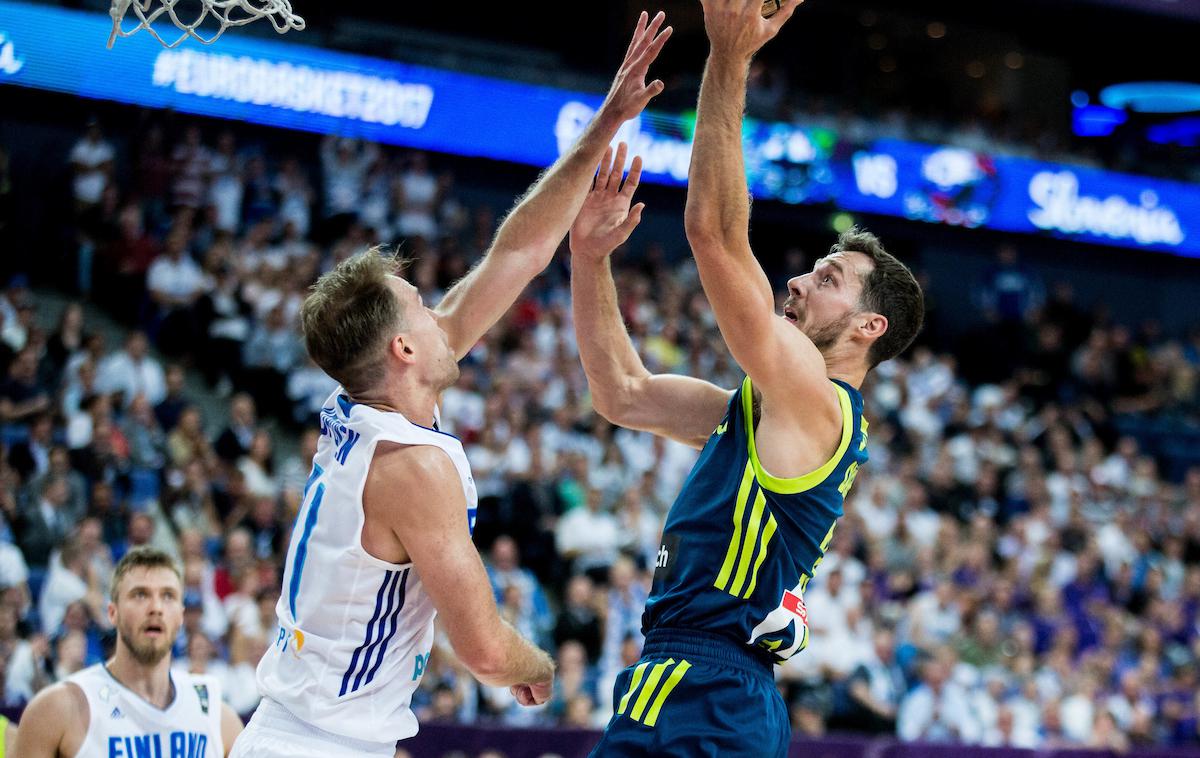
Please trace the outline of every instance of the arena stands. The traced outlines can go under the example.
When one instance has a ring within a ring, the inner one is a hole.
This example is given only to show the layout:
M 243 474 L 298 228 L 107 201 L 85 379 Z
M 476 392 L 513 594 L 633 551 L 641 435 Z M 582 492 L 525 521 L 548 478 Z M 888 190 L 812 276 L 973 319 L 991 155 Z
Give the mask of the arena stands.
M 246 714 L 254 709 L 253 667 L 272 637 L 280 568 L 315 443 L 314 412 L 335 385 L 306 359 L 295 318 L 308 285 L 335 262 L 378 242 L 405 240 L 409 276 L 431 302 L 482 253 L 501 210 L 478 202 L 435 157 L 331 138 L 303 153 L 246 148 L 240 129 L 194 123 L 158 131 L 131 150 L 112 150 L 102 124 L 91 124 L 61 161 L 75 172 L 70 207 L 78 277 L 37 283 L 18 273 L 0 291 L 0 588 L 0 656 L 4 711 L 15 715 L 37 690 L 101 659 L 112 634 L 104 609 L 110 567 L 130 547 L 152 543 L 180 557 L 185 572 L 185 625 L 176 650 L 178 665 L 220 676 L 233 707 Z M 880 367 L 864 389 L 871 425 L 871 462 L 856 482 L 828 555 L 807 593 L 813 643 L 777 671 L 798 735 L 867 731 L 916 741 L 1041 748 L 1200 745 L 1200 332 L 1177 336 L 1126 324 L 1119 304 L 1078 303 L 1070 290 L 1008 247 L 973 288 L 980 327 L 961 351 L 927 338 L 903 358 Z M 422 722 L 597 728 L 609 718 L 615 674 L 639 656 L 639 624 L 663 516 L 696 454 L 671 442 L 612 428 L 593 412 L 574 343 L 564 261 L 560 258 L 467 358 L 459 384 L 444 395 L 443 421 L 466 445 L 481 497 L 477 535 L 502 612 L 520 631 L 555 652 L 560 668 L 553 702 L 531 710 L 474 681 L 442 643 L 430 659 L 416 705 Z M 732 388 L 741 377 L 722 345 L 689 259 L 642 255 L 637 235 L 618 272 L 623 314 L 650 369 L 693 374 Z

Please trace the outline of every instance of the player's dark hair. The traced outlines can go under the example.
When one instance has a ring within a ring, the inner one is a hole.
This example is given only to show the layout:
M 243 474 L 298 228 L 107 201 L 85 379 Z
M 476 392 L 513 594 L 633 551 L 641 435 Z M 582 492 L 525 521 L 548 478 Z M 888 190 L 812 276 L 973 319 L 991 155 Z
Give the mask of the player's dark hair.
M 867 358 L 871 368 L 902 353 L 912 342 L 921 329 L 924 318 L 924 303 L 922 289 L 909 268 L 885 250 L 879 239 L 873 234 L 855 226 L 840 234 L 838 240 L 830 249 L 830 253 L 845 252 L 859 252 L 871 258 L 874 264 L 872 271 L 865 277 L 859 306 L 865 310 L 883 315 L 888 321 L 888 328 L 869 348 Z
M 109 590 L 110 598 L 115 602 L 118 598 L 118 591 L 121 580 L 132 570 L 136 568 L 166 568 L 175 573 L 182 583 L 182 574 L 178 564 L 172 556 L 163 551 L 154 548 L 142 546 L 132 549 L 123 556 L 114 569 Z
M 377 248 L 373 248 L 347 259 L 319 278 L 312 288 L 301 309 L 301 324 L 307 351 L 315 363 L 352 395 L 370 388 L 383 377 L 386 345 L 391 336 L 404 328 L 402 306 L 388 283 L 388 277 L 401 271 L 406 262 Z

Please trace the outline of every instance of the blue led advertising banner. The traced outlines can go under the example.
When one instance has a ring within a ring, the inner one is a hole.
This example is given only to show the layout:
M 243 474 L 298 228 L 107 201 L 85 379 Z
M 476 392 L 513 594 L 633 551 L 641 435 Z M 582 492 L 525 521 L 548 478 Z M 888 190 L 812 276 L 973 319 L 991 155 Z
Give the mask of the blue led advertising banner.
M 189 42 L 168 50 L 144 33 L 105 48 L 111 25 L 107 15 L 0 1 L 0 83 L 287 128 L 358 137 L 401 146 L 543 166 L 551 164 L 575 139 L 601 102 L 601 96 L 422 67 L 304 46 L 302 32 L 278 40 L 249 38 L 232 30 L 211 47 Z M 956 148 L 893 140 L 851 145 L 831 129 L 749 121 L 744 132 L 747 175 L 754 196 L 789 203 L 821 203 L 846 210 L 961 226 L 987 228 L 1200 257 L 1200 186 L 1060 164 L 981 154 Z M 646 181 L 675 185 L 686 183 L 694 119 L 689 115 L 650 112 L 622 127 L 618 137 L 644 158 Z M 4 87 L 0 86 L 0 119 L 4 113 Z

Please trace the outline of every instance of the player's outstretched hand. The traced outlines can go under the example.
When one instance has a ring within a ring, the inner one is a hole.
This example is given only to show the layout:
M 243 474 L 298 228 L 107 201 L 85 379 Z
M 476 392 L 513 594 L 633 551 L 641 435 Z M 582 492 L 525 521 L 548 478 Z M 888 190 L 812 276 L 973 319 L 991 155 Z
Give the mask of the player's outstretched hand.
M 622 123 L 639 115 L 652 98 L 662 92 L 664 85 L 662 81 L 656 79 L 647 84 L 645 79 L 649 66 L 656 58 L 673 31 L 671 26 L 662 27 L 666 15 L 661 11 L 650 21 L 646 12 L 640 14 L 634 33 L 624 58 L 601 108 L 601 112 Z
M 552 681 L 539 683 L 511 685 L 510 692 L 519 704 L 526 707 L 543 704 L 549 700 L 552 690 Z
M 705 28 L 713 55 L 748 60 L 763 46 L 774 37 L 803 0 L 782 0 L 779 10 L 768 18 L 763 17 L 763 0 L 702 0 Z
M 622 142 L 617 148 L 615 158 L 611 147 L 606 151 L 593 184 L 570 230 L 569 244 L 572 254 L 594 260 L 601 260 L 626 241 L 640 221 L 645 204 L 639 203 L 631 207 L 632 197 L 639 183 L 642 164 L 641 156 L 635 156 L 628 174 L 622 183 L 623 168 L 627 154 L 627 145 Z

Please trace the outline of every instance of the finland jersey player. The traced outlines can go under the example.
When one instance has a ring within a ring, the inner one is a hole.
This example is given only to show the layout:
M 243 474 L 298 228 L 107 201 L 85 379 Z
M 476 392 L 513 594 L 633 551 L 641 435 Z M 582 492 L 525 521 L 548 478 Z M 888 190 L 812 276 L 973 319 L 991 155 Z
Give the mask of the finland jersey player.
M 327 400 L 320 414 L 320 438 L 284 568 L 283 590 L 276 609 L 280 625 L 274 645 L 264 655 L 257 672 L 260 691 L 267 697 L 254 722 L 287 725 L 292 719 L 344 737 L 343 744 L 368 752 L 381 746 L 366 738 L 387 724 L 389 739 L 382 752 L 391 755 L 395 741 L 417 733 L 416 719 L 409 707 L 433 645 L 435 607 L 411 561 L 401 564 L 378 559 L 362 546 L 373 538 L 364 534 L 364 512 L 359 495 L 366 489 L 372 460 L 381 447 L 424 446 L 434 455 L 445 454 L 455 471 L 456 501 L 462 510 L 453 520 L 473 529 L 477 496 L 465 454 L 458 438 L 438 431 L 436 419 L 429 429 L 411 422 L 398 412 L 387 412 L 353 401 L 340 390 Z M 410 485 L 393 494 L 399 499 L 422 497 L 422 491 Z
M 617 678 L 612 716 L 595 756 L 784 756 L 791 735 L 787 710 L 774 684 L 771 664 L 792 657 L 809 643 L 803 592 L 834 535 L 843 500 L 867 454 L 861 385 L 869 369 L 903 351 L 918 332 L 923 316 L 922 293 L 911 273 L 870 234 L 853 230 L 843 235 L 813 271 L 790 279 L 783 317 L 775 316 L 775 296 L 749 245 L 747 189 L 741 154 L 741 119 L 749 60 L 793 12 L 799 0 L 788 0 L 770 21 L 761 17 L 761 0 L 703 0 L 711 51 L 702 83 L 688 188 L 686 226 L 702 283 L 727 346 L 748 377 L 732 392 L 689 377 L 649 374 L 633 348 L 620 317 L 607 257 L 636 227 L 642 206 L 629 207 L 641 167 L 638 158 L 622 186 L 619 153 L 614 171 L 604 165 L 571 233 L 573 311 L 581 356 L 597 410 L 616 424 L 667 436 L 704 450 L 668 514 L 653 586 L 643 618 L 646 641 L 641 660 Z
M 608 97 L 575 145 L 534 187 L 504 222 L 483 261 L 448 293 L 436 310 L 426 307 L 417 290 L 398 276 L 398 263 L 372 251 L 346 260 L 320 279 L 301 309 L 305 344 L 312 359 L 343 386 L 322 409 L 320 441 L 288 551 L 278 612 L 281 633 L 259 665 L 258 680 L 264 699 L 234 750 L 237 757 L 393 755 L 396 742 L 418 731 L 409 703 L 431 652 L 434 614 L 440 614 L 455 654 L 485 684 L 509 686 L 520 704 L 542 703 L 550 696 L 553 661 L 500 619 L 483 565 L 469 537 L 476 494 L 460 442 L 438 429 L 435 409 L 439 393 L 456 381 L 459 361 L 513 302 L 525 285 L 549 263 L 585 198 L 595 168 L 622 123 L 638 114 L 663 85 L 643 82 L 646 70 L 670 34 L 661 14 L 652 21 L 643 13 Z
M 178 568 L 168 555 L 145 547 L 131 550 L 116 566 L 110 592 L 109 616 L 118 633 L 114 657 L 105 663 L 94 665 L 39 693 L 25 711 L 13 755 L 29 758 L 141 758 L 220 758 L 227 755 L 241 730 L 241 721 L 223 701 L 218 681 L 212 677 L 172 671 L 170 652 L 182 623 L 182 583 Z

